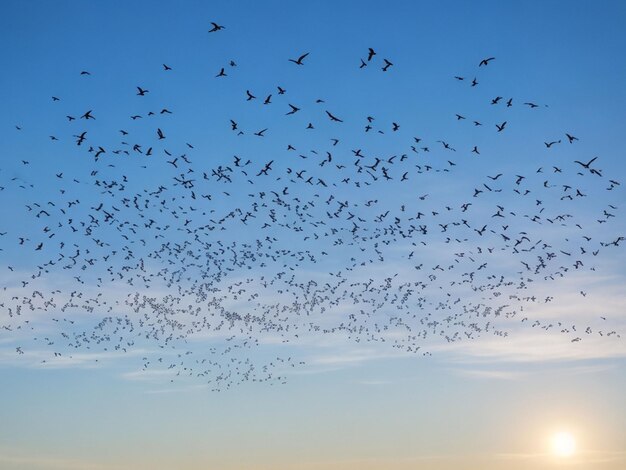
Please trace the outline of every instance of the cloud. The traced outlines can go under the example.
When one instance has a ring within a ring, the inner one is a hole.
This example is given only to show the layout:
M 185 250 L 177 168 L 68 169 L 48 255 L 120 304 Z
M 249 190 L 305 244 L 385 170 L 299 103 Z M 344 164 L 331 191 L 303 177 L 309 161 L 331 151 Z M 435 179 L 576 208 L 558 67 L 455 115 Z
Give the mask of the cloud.
M 162 382 L 176 376 L 177 371 L 169 369 L 141 369 L 136 371 L 126 372 L 121 374 L 121 377 L 126 380 L 133 381 L 153 381 Z
M 496 337 L 488 338 L 484 337 L 471 341 L 444 344 L 433 346 L 431 350 L 445 353 L 450 362 L 465 363 L 520 363 L 578 361 L 602 359 L 614 359 L 626 357 L 626 343 L 619 338 L 594 337 L 586 338 L 582 341 L 574 343 L 568 337 L 554 333 L 518 331 L 505 338 Z
M 27 465 L 31 468 L 44 470 L 49 469 L 78 470 L 130 470 L 130 467 L 113 464 L 106 464 L 74 459 L 55 457 L 47 457 L 27 456 L 12 454 L 0 453 L 0 463 L 23 467 L 22 466 Z
M 470 369 L 450 369 L 453 373 L 470 378 L 503 380 L 519 380 L 527 375 L 526 373 L 504 370 L 492 370 Z
M 566 461 L 558 462 L 564 466 L 570 466 L 580 468 L 590 468 L 589 465 L 596 464 L 622 462 L 626 462 L 626 451 L 594 450 L 578 450 L 577 453 Z M 552 453 L 544 452 L 526 453 L 502 453 L 494 454 L 493 458 L 497 460 L 524 461 L 538 461 L 534 463 L 538 465 L 541 461 L 545 462 L 555 458 Z
M 106 363 L 125 358 L 130 356 L 135 357 L 152 353 L 153 351 L 146 349 L 136 348 L 125 353 L 113 351 L 106 352 L 68 353 L 64 353 L 60 356 L 53 356 L 50 350 L 39 350 L 25 349 L 23 354 L 19 354 L 13 349 L 0 349 L 0 365 L 26 366 L 33 368 L 48 368 L 52 369 L 73 368 L 92 368 L 99 367 Z
M 334 366 L 342 366 L 361 363 L 376 360 L 395 358 L 406 358 L 408 355 L 402 352 L 396 352 L 388 350 L 381 350 L 374 348 L 354 348 L 343 351 L 334 351 L 329 354 L 321 354 L 310 357 L 306 362 L 311 365 Z
M 185 393 L 192 392 L 198 390 L 209 390 L 210 386 L 206 384 L 198 384 L 196 385 L 190 385 L 182 387 L 175 387 L 160 389 L 147 390 L 143 393 L 152 395 L 157 394 Z
M 356 382 L 359 384 L 369 386 L 378 386 L 387 385 L 393 383 L 392 381 L 384 380 L 364 380 Z

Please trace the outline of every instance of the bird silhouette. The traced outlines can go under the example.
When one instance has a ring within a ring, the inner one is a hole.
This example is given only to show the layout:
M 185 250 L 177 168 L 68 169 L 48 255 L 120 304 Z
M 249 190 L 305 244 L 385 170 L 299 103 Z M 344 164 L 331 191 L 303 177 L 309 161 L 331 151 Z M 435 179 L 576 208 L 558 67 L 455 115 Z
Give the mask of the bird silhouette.
M 289 61 L 294 63 L 298 65 L 303 65 L 303 61 L 309 54 L 308 52 L 303 54 L 296 59 L 288 59 Z
M 328 111 L 325 111 L 328 116 L 329 117 L 331 121 L 339 122 L 343 122 L 343 121 L 332 114 Z
M 211 33 L 219 31 L 225 29 L 225 27 L 217 24 L 218 23 L 212 22 L 211 23 L 212 27 L 209 31 L 209 33 Z

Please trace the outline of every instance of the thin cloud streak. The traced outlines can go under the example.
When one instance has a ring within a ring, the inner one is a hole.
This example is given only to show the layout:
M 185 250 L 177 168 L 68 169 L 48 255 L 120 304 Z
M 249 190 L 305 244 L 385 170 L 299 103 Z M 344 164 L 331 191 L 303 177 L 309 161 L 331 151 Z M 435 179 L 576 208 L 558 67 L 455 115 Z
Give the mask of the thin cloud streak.
M 44 469 L 82 470 L 131 470 L 131 467 L 114 464 L 105 464 L 81 460 L 52 457 L 39 457 L 23 456 L 11 454 L 0 453 L 0 461 L 6 464 L 23 466 L 28 464 L 31 468 Z

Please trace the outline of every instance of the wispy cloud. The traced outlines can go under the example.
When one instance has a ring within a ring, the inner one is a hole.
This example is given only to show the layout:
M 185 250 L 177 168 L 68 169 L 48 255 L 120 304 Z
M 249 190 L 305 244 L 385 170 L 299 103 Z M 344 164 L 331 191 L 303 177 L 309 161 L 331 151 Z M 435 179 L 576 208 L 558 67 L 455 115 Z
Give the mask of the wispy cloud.
M 124 379 L 132 381 L 155 381 L 153 380 L 161 381 L 164 379 L 169 379 L 177 374 L 171 370 L 163 369 L 155 369 L 145 370 L 143 369 L 141 370 L 126 372 L 120 375 Z
M 394 358 L 405 358 L 408 356 L 404 353 L 390 348 L 376 348 L 372 347 L 362 348 L 350 348 L 345 346 L 328 352 L 323 352 L 310 356 L 305 363 L 315 366 L 326 366 L 324 367 L 356 365 L 372 361 Z
M 626 451 L 596 450 L 586 449 L 582 449 L 577 451 L 575 455 L 565 460 L 558 461 L 559 467 L 594 468 L 589 466 L 595 464 L 622 462 L 626 463 Z M 534 465 L 544 462 L 554 461 L 555 457 L 554 454 L 546 452 L 529 452 L 525 453 L 522 452 L 518 453 L 498 453 L 493 455 L 494 460 L 523 461 L 535 461 Z M 618 468 L 613 466 L 610 468 Z
M 501 370 L 468 369 L 453 368 L 455 369 L 449 369 L 455 374 L 460 375 L 465 377 L 481 379 L 508 380 L 519 380 L 528 375 L 524 372 Z
M 25 349 L 23 354 L 18 354 L 14 349 L 0 349 L 0 365 L 24 366 L 34 368 L 48 368 L 52 369 L 71 368 L 95 368 L 114 361 L 130 357 L 136 357 L 149 354 L 153 351 L 147 349 L 137 348 L 124 353 L 115 351 L 101 352 L 96 352 L 64 353 L 59 356 L 53 356 L 49 350 L 41 350 Z
M 446 358 L 452 362 L 463 363 L 518 363 L 584 361 L 600 359 L 613 359 L 626 357 L 626 343 L 617 337 L 609 338 L 600 337 L 586 338 L 582 341 L 574 343 L 567 337 L 543 332 L 532 333 L 527 332 L 513 334 L 505 338 L 495 337 L 487 337 L 474 340 L 433 346 L 433 350 L 446 354 Z
M 46 456 L 28 456 L 6 453 L 0 453 L 0 463 L 2 463 L 20 468 L 27 465 L 29 468 L 46 470 L 47 469 L 80 470 L 130 470 L 131 467 L 114 464 L 106 464 L 83 460 Z
M 393 383 L 392 381 L 386 380 L 363 380 L 356 382 L 359 384 L 369 386 L 380 386 L 387 385 Z

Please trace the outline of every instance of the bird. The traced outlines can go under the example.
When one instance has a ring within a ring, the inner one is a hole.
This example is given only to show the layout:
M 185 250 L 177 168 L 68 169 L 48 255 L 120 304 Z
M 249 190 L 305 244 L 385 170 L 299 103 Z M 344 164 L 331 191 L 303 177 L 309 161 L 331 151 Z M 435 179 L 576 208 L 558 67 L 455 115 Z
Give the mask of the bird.
M 544 146 L 545 144 L 546 148 L 550 148 L 554 145 L 556 144 L 560 144 L 561 142 L 561 140 L 557 140 L 559 141 L 544 142 Z
M 287 105 L 291 108 L 291 111 L 287 112 L 286 115 L 290 115 L 294 114 L 301 109 L 297 107 L 290 104 Z
M 488 65 L 490 61 L 495 60 L 495 57 L 491 57 L 483 59 L 479 62 L 479 67 L 483 66 L 487 66 Z
M 212 22 L 211 21 L 212 28 L 207 32 L 211 33 L 219 31 L 225 29 L 225 27 L 217 24 L 218 23 Z
M 343 121 L 332 114 L 328 111 L 326 109 L 326 114 L 327 114 L 331 121 L 339 122 L 343 122 Z
M 309 52 L 303 54 L 296 59 L 288 59 L 289 61 L 294 63 L 298 65 L 303 65 L 303 61 L 309 54 Z
M 77 138 L 77 141 L 76 142 L 79 147 L 85 140 L 87 131 L 85 131 L 78 135 L 75 135 L 73 136 Z
M 582 166 L 583 168 L 588 169 L 590 168 L 591 163 L 592 163 L 599 157 L 595 157 L 586 163 L 581 162 L 577 160 L 574 161 L 574 163 L 576 163 Z

